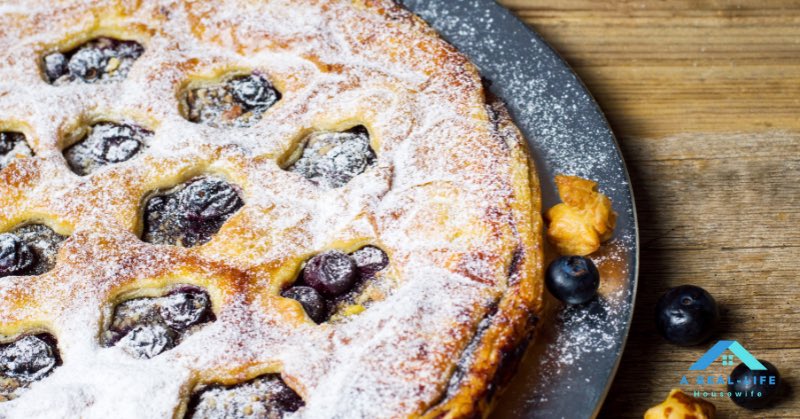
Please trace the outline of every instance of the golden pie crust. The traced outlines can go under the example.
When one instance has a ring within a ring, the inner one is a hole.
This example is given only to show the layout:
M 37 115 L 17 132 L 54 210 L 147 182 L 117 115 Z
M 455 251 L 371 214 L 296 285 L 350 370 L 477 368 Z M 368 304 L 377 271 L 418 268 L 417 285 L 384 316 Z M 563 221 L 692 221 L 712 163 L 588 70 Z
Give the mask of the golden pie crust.
M 243 382 L 265 373 L 278 373 L 306 402 L 293 417 L 470 417 L 487 413 L 533 333 L 542 293 L 542 240 L 539 184 L 523 138 L 501 103 L 488 97 L 475 67 L 416 16 L 391 1 L 349 0 L 289 1 L 229 0 L 207 1 L 172 0 L 32 1 L 0 5 L 0 129 L 22 131 L 36 156 L 15 160 L 0 172 L 0 233 L 31 223 L 43 223 L 66 237 L 53 270 L 41 275 L 0 278 L 0 332 L 9 342 L 22 335 L 46 331 L 56 337 L 62 364 L 16 399 L 0 404 L 0 417 L 183 417 L 190 395 L 200 384 Z M 177 284 L 194 284 L 210 293 L 216 320 L 186 338 L 177 347 L 149 360 L 135 359 L 114 348 L 103 348 L 99 341 L 116 303 L 133 297 L 156 295 Z M 281 289 L 295 280 L 305 260 L 328 248 L 350 252 L 370 243 L 384 250 L 392 262 L 383 274 L 392 286 L 362 309 L 320 326 L 309 320 L 298 302 L 279 296 Z M 140 239 L 143 200 L 154 190 L 167 189 L 202 173 L 222 177 L 241 188 L 245 204 L 208 243 L 190 248 L 147 244 Z M 281 99 L 250 127 L 221 128 L 188 122 L 181 112 L 180 97 L 187 87 L 255 70 L 265 74 L 281 93 Z M 367 127 L 378 163 L 340 188 L 324 190 L 281 167 L 307 134 L 317 131 L 342 131 L 360 125 Z M 52 86 L 43 78 L 41 60 L 45 53 L 69 49 L 100 36 L 137 41 L 146 48 L 125 79 L 116 83 Z M 148 148 L 137 157 L 81 177 L 69 171 L 62 154 L 74 132 L 97 121 L 128 121 L 154 131 Z

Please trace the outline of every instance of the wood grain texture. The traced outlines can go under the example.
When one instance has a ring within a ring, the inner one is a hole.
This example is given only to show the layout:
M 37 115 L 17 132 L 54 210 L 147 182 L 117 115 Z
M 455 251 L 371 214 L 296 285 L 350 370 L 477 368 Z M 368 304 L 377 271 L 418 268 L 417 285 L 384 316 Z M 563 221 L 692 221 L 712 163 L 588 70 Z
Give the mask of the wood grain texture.
M 641 273 L 634 322 L 622 365 L 600 416 L 612 418 L 640 417 L 647 408 L 661 401 L 689 367 L 709 346 L 683 348 L 669 345 L 657 336 L 653 320 L 653 305 L 666 288 L 683 284 L 698 284 L 711 292 L 723 307 L 723 326 L 718 338 L 737 339 L 758 357 L 771 361 L 780 369 L 787 387 L 782 401 L 769 410 L 749 412 L 724 399 L 713 400 L 721 417 L 800 417 L 800 224 L 800 1 L 687 1 L 500 0 L 544 36 L 576 70 L 600 103 L 617 134 L 632 177 L 639 215 L 641 239 Z

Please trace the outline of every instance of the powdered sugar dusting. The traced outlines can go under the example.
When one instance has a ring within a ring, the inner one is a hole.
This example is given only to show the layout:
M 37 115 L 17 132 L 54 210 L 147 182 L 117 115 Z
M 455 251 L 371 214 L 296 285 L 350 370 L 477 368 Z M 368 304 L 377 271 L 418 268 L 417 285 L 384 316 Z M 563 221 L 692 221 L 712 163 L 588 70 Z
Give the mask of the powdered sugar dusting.
M 507 11 L 485 0 L 466 0 L 455 2 L 442 2 L 422 0 L 403 1 L 439 30 L 477 65 L 492 87 L 492 91 L 507 101 L 512 114 L 530 141 L 540 174 L 545 208 L 558 203 L 556 191 L 550 180 L 559 173 L 581 176 L 598 181 L 602 192 L 610 196 L 619 215 L 615 238 L 593 257 L 601 272 L 601 298 L 587 306 L 566 308 L 551 300 L 544 315 L 542 331 L 525 364 L 498 407 L 498 417 L 575 417 L 592 415 L 604 395 L 622 348 L 631 315 L 634 285 L 631 280 L 636 263 L 635 218 L 628 180 L 611 132 L 603 116 L 578 79 L 546 44 Z
M 522 294 L 510 291 L 507 276 L 514 252 L 532 258 L 531 269 L 538 269 L 536 240 L 527 235 L 538 217 L 536 204 L 517 197 L 514 174 L 528 167 L 512 156 L 519 144 L 497 140 L 474 68 L 410 14 L 388 1 L 235 1 L 200 2 L 171 0 L 36 1 L 22 9 L 0 6 L 0 119 L 24 131 L 36 157 L 16 160 L 0 173 L 0 231 L 37 219 L 68 238 L 60 248 L 55 269 L 38 276 L 4 278 L 0 283 L 0 333 L 11 336 L 47 330 L 56 337 L 63 364 L 12 402 L 0 403 L 0 417 L 171 417 L 181 414 L 193 389 L 204 384 L 241 382 L 266 373 L 278 373 L 306 402 L 297 417 L 373 417 L 418 414 L 440 400 L 454 366 L 488 308 L 500 298 Z M 278 297 L 281 286 L 292 281 L 304 259 L 332 247 L 349 252 L 369 242 L 386 251 L 391 262 L 385 273 L 396 287 L 361 313 L 331 324 L 314 325 L 295 301 Z M 176 347 L 150 359 L 136 359 L 119 347 L 103 348 L 98 337 L 107 326 L 115 303 L 130 298 L 154 295 L 183 284 L 204 288 L 211 298 L 216 320 L 195 330 Z M 245 204 L 209 242 L 189 249 L 141 242 L 141 203 L 152 191 L 167 189 L 204 173 L 222 177 L 241 188 Z M 250 127 L 215 127 L 186 121 L 179 109 L 180 90 L 195 78 L 210 79 L 258 70 L 266 74 L 283 96 Z M 343 131 L 361 125 L 367 127 L 377 162 L 339 188 L 325 190 L 279 164 L 306 134 L 321 131 Z M 136 40 L 146 48 L 121 82 L 50 86 L 41 75 L 41 55 L 102 34 Z M 142 151 L 128 161 L 106 165 L 83 178 L 69 171 L 62 154 L 65 133 L 96 122 L 125 120 L 153 132 Z M 521 306 L 534 306 L 539 292 L 532 292 Z M 527 315 L 508 316 L 509 323 L 527 321 Z

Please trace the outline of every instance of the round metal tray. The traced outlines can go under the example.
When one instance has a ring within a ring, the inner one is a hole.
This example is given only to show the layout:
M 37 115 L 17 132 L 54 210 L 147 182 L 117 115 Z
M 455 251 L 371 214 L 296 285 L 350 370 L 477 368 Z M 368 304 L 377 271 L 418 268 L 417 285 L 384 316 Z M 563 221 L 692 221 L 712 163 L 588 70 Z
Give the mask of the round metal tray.
M 543 207 L 548 208 L 559 201 L 552 178 L 558 173 L 577 175 L 598 181 L 602 192 L 611 198 L 618 216 L 614 238 L 592 257 L 600 268 L 602 281 L 599 299 L 581 306 L 565 307 L 547 296 L 546 309 L 542 317 L 543 327 L 534 345 L 529 350 L 516 376 L 498 402 L 493 418 L 586 418 L 596 416 L 614 377 L 628 334 L 636 291 L 638 255 L 638 237 L 635 207 L 627 171 L 612 131 L 597 104 L 574 72 L 542 38 L 507 10 L 490 0 L 404 0 L 403 4 L 424 19 L 477 65 L 489 84 L 493 93 L 504 100 L 527 139 L 542 183 Z

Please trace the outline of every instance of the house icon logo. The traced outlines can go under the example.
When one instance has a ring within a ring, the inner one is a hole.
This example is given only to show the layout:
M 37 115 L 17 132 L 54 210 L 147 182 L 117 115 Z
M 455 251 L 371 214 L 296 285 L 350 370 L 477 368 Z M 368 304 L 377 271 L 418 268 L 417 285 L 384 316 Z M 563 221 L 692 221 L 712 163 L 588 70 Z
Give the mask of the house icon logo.
M 689 368 L 690 371 L 700 371 L 704 370 L 714 363 L 718 358 L 722 357 L 722 364 L 728 366 L 732 366 L 734 354 L 738 358 L 751 370 L 766 370 L 767 368 L 762 364 L 741 345 L 736 341 L 722 340 L 718 342 L 693 364 Z M 729 355 L 724 353 L 729 350 L 733 355 Z

